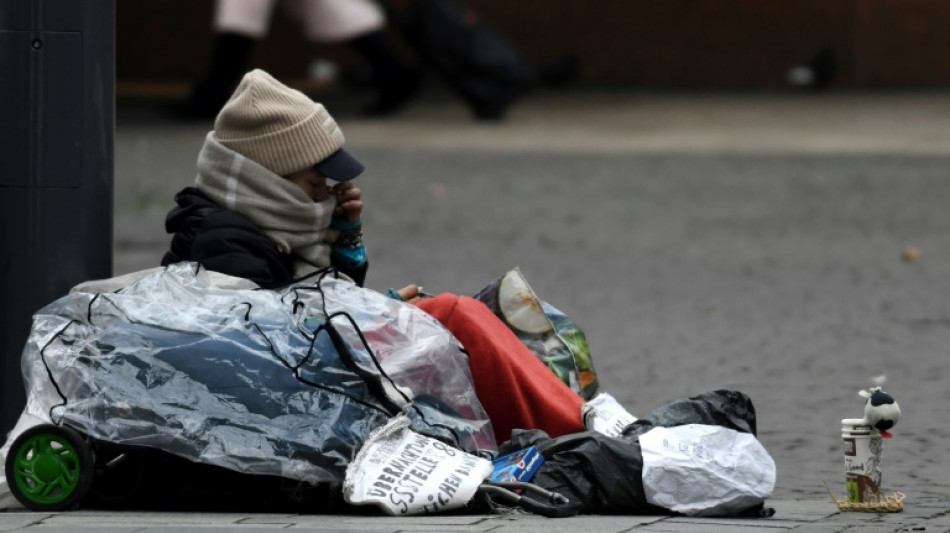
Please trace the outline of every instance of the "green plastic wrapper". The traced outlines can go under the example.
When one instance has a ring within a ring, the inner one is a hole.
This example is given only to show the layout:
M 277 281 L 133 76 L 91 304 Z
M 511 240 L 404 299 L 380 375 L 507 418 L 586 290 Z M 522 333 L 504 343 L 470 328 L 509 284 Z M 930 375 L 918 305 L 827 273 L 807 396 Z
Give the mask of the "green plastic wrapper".
M 538 297 L 518 268 L 514 268 L 478 292 L 474 297 L 487 305 L 544 364 L 562 381 L 586 400 L 590 400 L 598 393 L 599 385 L 591 358 L 585 334 L 571 318 L 547 302 Z

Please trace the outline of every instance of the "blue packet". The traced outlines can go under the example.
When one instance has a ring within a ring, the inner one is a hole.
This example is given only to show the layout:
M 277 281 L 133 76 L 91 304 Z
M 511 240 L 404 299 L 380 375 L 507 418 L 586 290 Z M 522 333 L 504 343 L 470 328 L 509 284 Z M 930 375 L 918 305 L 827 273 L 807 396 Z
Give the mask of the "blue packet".
M 542 456 L 535 446 L 531 446 L 526 448 L 498 458 L 493 461 L 493 471 L 489 480 L 495 482 L 529 482 L 533 477 L 544 461 Z

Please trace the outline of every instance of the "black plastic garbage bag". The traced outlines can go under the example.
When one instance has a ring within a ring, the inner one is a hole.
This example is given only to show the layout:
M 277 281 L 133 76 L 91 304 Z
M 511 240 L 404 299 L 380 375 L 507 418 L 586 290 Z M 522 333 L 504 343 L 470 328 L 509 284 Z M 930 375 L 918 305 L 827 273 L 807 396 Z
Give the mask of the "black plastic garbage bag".
M 751 400 L 746 394 L 737 391 L 719 390 L 701 394 L 694 397 L 677 399 L 654 410 L 646 420 L 640 420 L 624 432 L 624 437 L 629 438 L 640 435 L 653 426 L 671 427 L 686 424 L 701 424 L 716 425 L 755 435 L 757 433 L 755 409 Z
M 655 428 L 672 428 L 694 424 L 724 428 L 742 433 L 754 435 L 756 426 L 755 411 L 751 400 L 741 392 L 720 390 L 689 398 L 682 398 L 659 407 L 646 418 L 638 420 L 629 425 L 618 438 L 591 431 L 551 438 L 541 430 L 522 430 L 514 432 L 512 438 L 500 447 L 499 453 L 504 454 L 533 445 L 538 448 L 545 460 L 532 482 L 583 504 L 583 512 L 599 514 L 669 514 L 671 509 L 649 503 L 642 477 L 644 461 L 639 438 Z M 754 516 L 770 514 L 759 501 L 727 513 Z M 710 510 L 714 512 L 697 514 L 724 514 L 715 510 Z
M 642 468 L 642 458 L 637 444 L 591 431 L 552 438 L 540 430 L 515 430 L 511 439 L 501 446 L 498 454 L 506 454 L 530 446 L 536 446 L 544 458 L 544 462 L 531 481 L 546 489 L 563 495 L 572 500 L 583 504 L 583 512 L 597 514 L 662 514 L 663 510 L 647 505 L 639 473 Z

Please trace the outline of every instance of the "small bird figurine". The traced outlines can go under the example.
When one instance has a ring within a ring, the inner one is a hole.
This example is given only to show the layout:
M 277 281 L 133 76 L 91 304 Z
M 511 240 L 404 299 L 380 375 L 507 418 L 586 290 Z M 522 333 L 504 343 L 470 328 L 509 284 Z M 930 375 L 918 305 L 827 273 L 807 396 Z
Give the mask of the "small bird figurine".
M 901 411 L 899 406 L 892 396 L 884 391 L 882 386 L 883 382 L 883 376 L 875 379 L 880 385 L 859 392 L 859 395 L 868 399 L 865 405 L 865 412 L 864 421 L 879 431 L 882 437 L 888 438 L 893 436 L 887 431 L 895 426 L 900 417 Z

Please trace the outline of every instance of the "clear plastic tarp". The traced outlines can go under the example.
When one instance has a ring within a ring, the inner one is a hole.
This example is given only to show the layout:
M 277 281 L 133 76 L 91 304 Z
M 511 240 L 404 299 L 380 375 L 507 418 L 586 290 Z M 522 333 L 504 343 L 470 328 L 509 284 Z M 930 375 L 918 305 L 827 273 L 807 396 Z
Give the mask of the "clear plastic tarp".
M 181 263 L 148 275 L 115 292 L 72 292 L 37 312 L 22 360 L 29 400 L 24 414 L 70 426 L 94 439 L 116 444 L 157 448 L 194 461 L 246 473 L 272 475 L 313 483 L 342 483 L 345 470 L 371 431 L 402 412 L 410 418 L 413 430 L 477 455 L 491 456 L 497 451 L 489 419 L 475 395 L 466 352 L 444 327 L 421 310 L 336 277 L 332 271 L 278 290 L 220 288 L 211 283 L 211 274 L 192 263 Z

